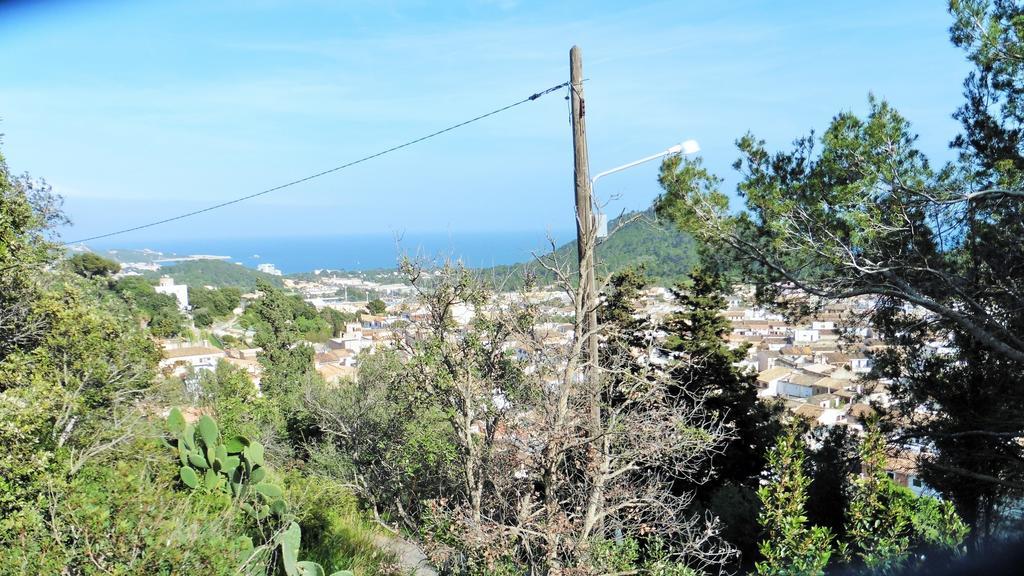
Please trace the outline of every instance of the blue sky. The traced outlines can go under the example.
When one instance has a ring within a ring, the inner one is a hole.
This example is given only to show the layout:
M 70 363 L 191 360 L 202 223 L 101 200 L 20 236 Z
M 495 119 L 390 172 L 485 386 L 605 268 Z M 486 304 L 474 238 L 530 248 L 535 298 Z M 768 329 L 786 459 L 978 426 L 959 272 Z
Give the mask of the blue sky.
M 72 240 L 200 208 L 329 168 L 503 105 L 568 79 L 568 48 L 578 43 L 584 50 L 591 169 L 595 172 L 654 153 L 688 137 L 700 141 L 705 161 L 733 186 L 734 140 L 749 130 L 779 148 L 811 129 L 822 130 L 837 111 L 864 111 L 869 91 L 890 101 L 913 122 L 923 149 L 939 162 L 952 156 L 946 145 L 958 129 L 950 115 L 958 105 L 967 63 L 948 40 L 944 2 L 900 1 L 819 2 L 678 0 L 673 2 L 369 1 L 186 0 L 175 2 L 36 2 L 0 9 L 0 130 L 9 167 L 47 179 L 64 197 L 73 225 L 62 237 Z M 411 148 L 250 202 L 123 237 L 122 246 L 137 240 L 394 232 L 563 231 L 573 228 L 571 144 L 566 102 L 559 93 Z M 659 192 L 654 163 L 601 180 L 597 194 L 612 200 L 608 211 L 645 208 Z

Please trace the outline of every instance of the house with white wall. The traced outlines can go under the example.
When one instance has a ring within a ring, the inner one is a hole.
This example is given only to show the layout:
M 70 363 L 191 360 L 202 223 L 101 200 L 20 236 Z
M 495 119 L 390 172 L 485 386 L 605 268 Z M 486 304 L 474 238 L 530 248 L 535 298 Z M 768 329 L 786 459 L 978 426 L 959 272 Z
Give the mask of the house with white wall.
M 180 377 L 187 373 L 189 368 L 198 371 L 202 370 L 211 371 L 215 370 L 219 360 L 226 356 L 224 351 L 216 348 L 201 346 L 189 346 L 162 350 L 162 358 L 159 363 L 159 368 L 169 368 L 172 374 Z
M 793 343 L 810 343 L 820 341 L 820 330 L 809 328 L 798 328 L 793 330 Z
M 153 288 L 158 293 L 174 296 L 178 302 L 179 309 L 185 311 L 189 309 L 188 290 L 187 285 L 175 283 L 172 277 L 164 276 L 159 279 L 158 285 Z

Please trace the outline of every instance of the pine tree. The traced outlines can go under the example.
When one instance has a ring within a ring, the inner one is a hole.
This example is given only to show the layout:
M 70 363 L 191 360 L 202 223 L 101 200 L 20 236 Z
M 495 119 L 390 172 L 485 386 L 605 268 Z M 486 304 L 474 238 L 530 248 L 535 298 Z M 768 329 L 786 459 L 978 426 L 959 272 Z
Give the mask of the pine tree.
M 888 343 L 888 376 L 896 423 L 904 435 L 932 448 L 921 473 L 925 481 L 953 502 L 972 527 L 976 546 L 997 541 L 1000 530 L 1016 520 L 1012 503 L 1024 496 L 1024 447 L 1018 440 L 1024 432 L 1024 338 L 1024 292 L 1024 202 L 1024 4 L 1011 0 L 950 0 L 952 43 L 964 49 L 973 69 L 965 81 L 965 102 L 955 115 L 963 129 L 952 143 L 960 158 L 937 171 L 927 159 L 908 120 L 887 103 L 870 97 L 868 114 L 839 113 L 821 135 L 799 138 L 789 150 L 774 150 L 749 133 L 737 142 L 742 157 L 735 163 L 744 208 L 736 211 L 718 178 L 697 161 L 676 156 L 664 161 L 659 179 L 664 191 L 656 210 L 696 235 L 709 254 L 731 256 L 746 280 L 759 285 L 758 301 L 797 317 L 805 317 L 825 305 L 854 296 L 874 298 L 873 332 Z M 942 342 L 949 354 L 935 354 L 934 342 Z
M 598 322 L 608 337 L 604 340 L 601 350 L 601 364 L 612 376 L 623 369 L 635 375 L 641 368 L 637 352 L 646 349 L 653 344 L 653 327 L 649 318 L 639 313 L 637 306 L 641 292 L 646 286 L 648 281 L 643 267 L 625 269 L 611 276 L 603 301 L 598 309 Z M 629 365 L 611 365 L 612 362 Z
M 698 269 L 690 274 L 691 286 L 674 288 L 671 293 L 683 310 L 670 316 L 663 327 L 669 334 L 665 348 L 678 360 L 672 374 L 679 392 L 706 397 L 705 407 L 733 427 L 735 438 L 727 445 L 724 456 L 715 462 L 720 483 L 729 481 L 756 487 L 757 478 L 764 467 L 766 452 L 779 431 L 778 409 L 757 398 L 756 374 L 735 366 L 747 356 L 748 344 L 730 349 L 725 338 L 731 330 L 730 322 L 721 314 L 727 305 L 724 295 L 725 285 L 722 278 Z
M 756 490 L 767 452 L 779 432 L 778 407 L 764 403 L 757 396 L 756 375 L 737 368 L 735 364 L 746 357 L 747 346 L 729 349 L 726 338 L 732 327 L 722 313 L 727 304 L 723 294 L 726 287 L 721 277 L 698 269 L 691 273 L 691 286 L 673 288 L 672 293 L 681 310 L 667 318 L 663 327 L 668 334 L 665 345 L 666 353 L 674 359 L 671 373 L 676 394 L 704 399 L 704 407 L 732 429 L 733 436 L 724 447 L 724 453 L 705 471 L 713 477 L 702 486 L 692 486 L 680 480 L 680 489 L 696 491 L 697 506 L 708 509 L 723 522 L 723 537 L 740 551 L 742 561 L 748 569 L 757 552 L 757 534 L 749 528 L 756 520 L 758 511 Z

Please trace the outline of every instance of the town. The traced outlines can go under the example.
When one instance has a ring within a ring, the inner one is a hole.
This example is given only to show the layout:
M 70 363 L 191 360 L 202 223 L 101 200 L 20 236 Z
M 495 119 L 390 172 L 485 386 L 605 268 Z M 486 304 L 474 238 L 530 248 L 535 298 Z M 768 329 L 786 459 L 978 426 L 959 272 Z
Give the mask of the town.
M 862 433 L 865 421 L 876 415 L 874 406 L 888 407 L 887 381 L 866 379 L 872 368 L 871 356 L 886 346 L 874 337 L 866 314 L 875 304 L 868 297 L 830 304 L 815 317 L 791 324 L 781 315 L 755 305 L 753 286 L 737 285 L 728 299 L 728 308 L 722 313 L 732 326 L 727 338 L 731 348 L 745 347 L 747 357 L 736 366 L 757 375 L 758 395 L 764 403 L 781 402 L 787 411 L 815 426 L 845 426 Z M 314 280 L 284 279 L 284 286 L 319 310 L 325 307 L 356 315 L 358 320 L 344 324 L 344 329 L 324 341 L 304 342 L 315 350 L 315 369 L 327 382 L 339 386 L 356 378 L 360 359 L 409 337 L 408 327 L 424 319 L 427 313 L 409 284 L 398 282 L 382 284 L 354 276 L 317 270 Z M 250 346 L 255 331 L 234 326 L 244 308 L 238 307 L 231 318 L 208 330 L 218 340 L 226 337 L 237 345 L 214 346 L 207 337 L 160 339 L 163 358 L 159 364 L 166 374 L 185 379 L 197 377 L 198 372 L 215 370 L 219 361 L 244 369 L 258 390 L 262 368 L 256 359 L 260 349 Z M 886 473 L 898 484 L 918 494 L 936 494 L 921 479 L 915 464 L 925 446 L 912 442 L 889 456 Z M 542 291 L 496 293 L 495 300 L 525 298 L 542 304 L 542 313 L 548 318 L 571 318 L 573 311 L 569 297 L 550 286 Z M 668 288 L 652 286 L 643 292 L 640 313 L 658 321 L 679 310 L 672 303 Z M 565 346 L 572 336 L 572 323 L 551 321 L 538 326 L 547 334 L 544 341 L 553 346 Z M 175 296 L 183 313 L 189 313 L 188 287 L 163 276 L 155 291 Z M 348 288 L 379 295 L 388 308 L 379 315 L 367 312 L 369 301 L 353 301 L 345 297 Z M 472 311 L 464 306 L 453 315 L 463 327 L 472 319 Z M 942 354 L 949 345 L 939 341 L 927 344 L 934 353 Z M 242 294 L 243 306 L 260 296 L 256 293 Z M 518 358 L 527 358 L 527 351 L 514 350 Z M 133 274 L 137 266 L 128 267 L 125 274 Z

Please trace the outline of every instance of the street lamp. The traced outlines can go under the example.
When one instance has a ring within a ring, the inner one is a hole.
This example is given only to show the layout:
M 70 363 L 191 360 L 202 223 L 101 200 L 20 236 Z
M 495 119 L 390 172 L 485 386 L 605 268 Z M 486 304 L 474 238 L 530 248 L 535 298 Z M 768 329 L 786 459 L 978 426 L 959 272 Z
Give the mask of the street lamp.
M 700 151 L 700 147 L 697 141 L 692 139 L 688 139 L 663 151 L 641 159 L 598 173 L 591 178 L 591 194 L 593 198 L 594 186 L 599 179 L 605 176 L 628 169 L 641 164 L 670 155 L 679 154 L 687 155 L 694 154 Z M 598 212 L 596 216 L 597 233 L 595 237 L 600 238 L 607 237 L 607 215 L 602 213 Z

